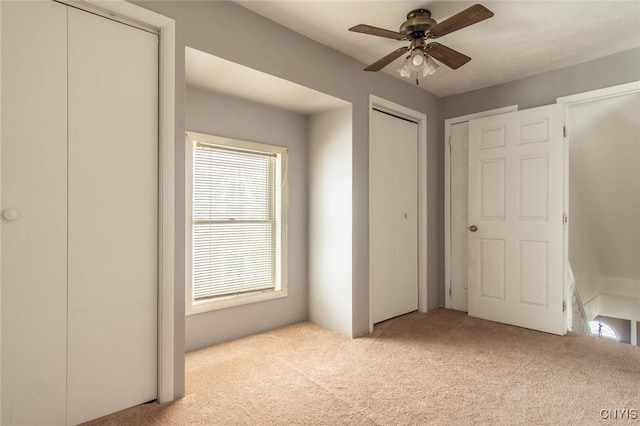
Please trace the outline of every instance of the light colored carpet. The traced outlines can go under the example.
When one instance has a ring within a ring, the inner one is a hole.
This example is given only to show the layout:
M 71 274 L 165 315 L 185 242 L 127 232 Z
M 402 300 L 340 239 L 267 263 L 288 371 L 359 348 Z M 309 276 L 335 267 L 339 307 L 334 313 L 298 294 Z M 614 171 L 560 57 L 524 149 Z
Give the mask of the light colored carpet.
M 149 404 L 135 407 L 89 423 L 93 425 L 416 425 L 439 424 L 590 424 L 601 421 L 600 410 L 631 409 L 640 411 L 640 348 L 575 334 L 561 337 L 472 318 L 460 312 L 441 309 L 425 314 L 413 313 L 379 324 L 371 335 L 351 341 L 307 321 L 246 338 L 214 346 L 187 354 L 186 367 L 186 397 L 167 405 Z

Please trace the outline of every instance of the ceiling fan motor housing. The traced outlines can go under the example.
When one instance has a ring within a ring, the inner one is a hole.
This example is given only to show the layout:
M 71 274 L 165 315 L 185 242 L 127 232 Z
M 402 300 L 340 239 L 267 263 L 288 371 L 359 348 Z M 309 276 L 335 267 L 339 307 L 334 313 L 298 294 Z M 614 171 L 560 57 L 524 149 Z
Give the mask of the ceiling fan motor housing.
M 412 40 L 423 38 L 428 30 L 438 23 L 435 20 L 431 18 L 431 12 L 427 9 L 415 9 L 407 14 L 407 19 L 400 27 L 399 32 Z

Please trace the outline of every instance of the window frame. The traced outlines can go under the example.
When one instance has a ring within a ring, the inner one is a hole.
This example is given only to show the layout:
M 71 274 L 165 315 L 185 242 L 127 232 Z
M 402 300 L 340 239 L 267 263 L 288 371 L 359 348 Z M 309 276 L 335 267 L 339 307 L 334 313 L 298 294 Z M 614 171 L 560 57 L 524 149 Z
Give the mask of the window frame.
M 185 135 L 185 278 L 185 315 L 190 315 L 279 298 L 287 297 L 287 247 L 289 202 L 288 197 L 288 149 L 284 147 L 187 131 Z M 276 288 L 272 289 L 229 295 L 195 303 L 193 297 L 193 151 L 197 142 L 220 147 L 277 155 L 281 177 L 279 186 L 276 181 L 276 191 L 280 190 L 280 203 L 276 203 L 275 210 L 276 222 L 278 230 L 276 234 Z

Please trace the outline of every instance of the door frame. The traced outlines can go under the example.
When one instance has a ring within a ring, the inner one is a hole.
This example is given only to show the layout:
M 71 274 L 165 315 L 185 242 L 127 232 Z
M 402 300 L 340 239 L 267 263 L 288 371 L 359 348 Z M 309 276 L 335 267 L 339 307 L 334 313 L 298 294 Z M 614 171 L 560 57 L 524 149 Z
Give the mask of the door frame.
M 369 147 L 371 146 L 372 122 L 372 116 L 374 108 L 387 113 L 416 122 L 418 127 L 418 192 L 417 196 L 418 206 L 418 309 L 421 313 L 427 311 L 427 206 L 427 115 L 380 97 L 369 94 Z M 369 333 L 374 331 L 372 312 L 372 289 L 371 246 L 369 237 L 369 251 L 368 256 L 369 270 Z M 369 212 L 368 216 L 369 224 L 368 231 L 371 236 L 371 207 L 369 198 Z M 368 163 L 368 181 L 371 182 L 371 168 Z M 368 153 L 370 154 L 370 147 Z
M 158 217 L 159 221 L 158 234 L 158 384 L 157 398 L 160 403 L 174 401 L 176 392 L 174 379 L 175 363 L 182 361 L 174 357 L 175 337 L 175 305 L 174 280 L 175 244 L 174 240 L 175 204 L 174 156 L 175 146 L 175 20 L 123 0 L 56 0 L 61 3 L 150 31 L 157 33 L 159 37 L 159 99 L 159 156 Z M 2 296 L 0 280 L 0 302 Z M 0 368 L 2 361 L 0 348 Z M 0 81 L 0 98 L 2 90 Z M 2 124 L 0 114 L 0 129 Z M 0 133 L 0 147 L 2 142 Z M 0 234 L 2 225 L 0 220 Z M 2 401 L 0 393 L 0 406 Z
M 451 211 L 451 177 L 450 173 L 451 165 L 451 126 L 457 124 L 475 119 L 517 111 L 518 104 L 456 117 L 445 119 L 444 124 L 444 222 L 444 238 L 445 284 L 445 308 L 451 309 L 451 221 L 450 217 Z

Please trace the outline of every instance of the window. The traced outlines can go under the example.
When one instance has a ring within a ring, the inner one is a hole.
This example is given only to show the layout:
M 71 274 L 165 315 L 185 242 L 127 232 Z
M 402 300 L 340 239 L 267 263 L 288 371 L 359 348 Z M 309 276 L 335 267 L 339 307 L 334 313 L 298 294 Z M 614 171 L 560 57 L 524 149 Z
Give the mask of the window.
M 189 183 L 187 201 L 188 266 L 186 304 L 187 314 L 191 314 L 279 297 L 286 297 L 286 249 L 287 193 L 286 188 L 287 152 L 285 148 L 189 132 L 187 136 L 188 156 L 187 178 Z
M 614 330 L 608 325 L 597 320 L 592 320 L 594 321 L 589 321 L 590 330 L 592 335 L 603 338 L 617 341 L 619 340 Z

